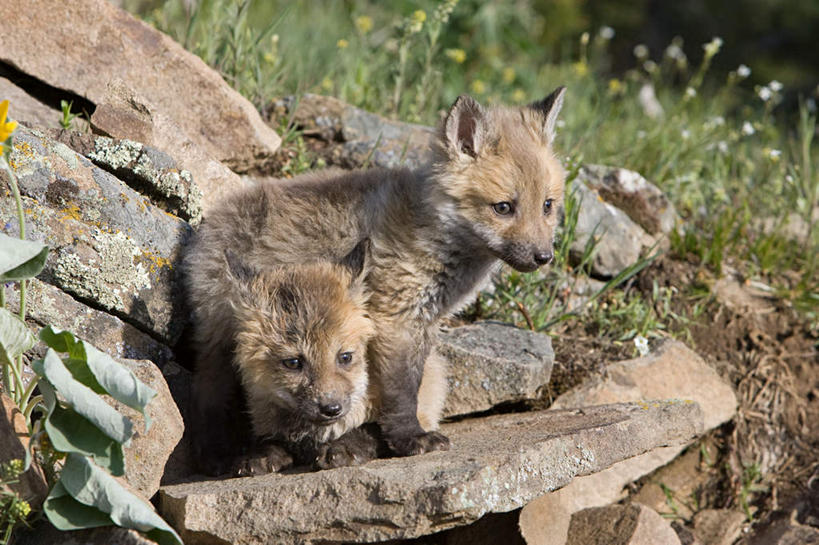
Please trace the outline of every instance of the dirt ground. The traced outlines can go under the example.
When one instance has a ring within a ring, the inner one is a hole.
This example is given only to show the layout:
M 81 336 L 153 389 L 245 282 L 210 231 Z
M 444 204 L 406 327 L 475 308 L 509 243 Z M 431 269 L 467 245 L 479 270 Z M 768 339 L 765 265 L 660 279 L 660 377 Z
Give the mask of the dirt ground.
M 701 459 L 693 501 L 697 510 L 730 508 L 747 513 L 746 531 L 737 543 L 745 543 L 771 520 L 781 516 L 793 516 L 801 523 L 819 527 L 819 360 L 817 332 L 798 313 L 781 301 L 756 291 L 750 283 L 741 280 L 727 282 L 701 278 L 702 270 L 686 261 L 663 258 L 642 272 L 630 288 L 650 295 L 655 282 L 661 287 L 683 286 L 695 282 L 709 283 L 715 296 L 704 301 L 704 311 L 690 322 L 670 332 L 688 344 L 735 387 L 739 403 L 738 413 L 733 420 L 704 437 L 697 446 L 709 460 Z M 602 361 L 615 361 L 632 357 L 632 347 L 616 346 L 586 330 L 582 324 L 577 324 L 562 333 L 555 345 L 558 363 L 551 383 L 561 391 L 577 382 L 578 376 L 594 373 Z M 679 299 L 676 303 L 678 312 L 691 303 Z M 681 517 L 675 525 L 691 525 L 690 518 Z M 566 361 L 572 362 L 569 368 L 561 365 Z M 640 489 L 639 483 L 633 487 L 636 494 Z M 713 458 L 705 453 L 710 449 Z

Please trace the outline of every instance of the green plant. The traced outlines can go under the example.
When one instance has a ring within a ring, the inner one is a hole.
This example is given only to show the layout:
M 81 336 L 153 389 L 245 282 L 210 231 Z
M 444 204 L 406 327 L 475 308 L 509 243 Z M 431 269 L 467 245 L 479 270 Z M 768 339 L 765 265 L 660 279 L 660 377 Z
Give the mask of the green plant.
M 9 163 L 15 124 L 5 122 L 8 100 L 0 105 L 0 168 L 5 174 L 17 204 L 20 240 L 0 233 L 0 282 L 15 281 L 19 283 L 19 315 L 14 315 L 5 308 L 5 287 L 0 288 L 0 362 L 3 376 L 3 390 L 22 411 L 32 436 L 31 445 L 39 446 L 39 456 L 52 487 L 43 507 L 44 514 L 56 528 L 69 530 L 114 524 L 139 530 L 162 545 L 181 544 L 181 538 L 154 511 L 151 506 L 129 492 L 114 477 L 126 474 L 123 447 L 128 446 L 134 432 L 132 422 L 100 397 L 106 395 L 142 413 L 145 418 L 146 430 L 150 423 L 144 408 L 156 394 L 119 363 L 70 333 L 47 326 L 40 331 L 39 338 L 47 347 L 45 357 L 30 363 L 35 376 L 26 384 L 23 378 L 25 363 L 22 355 L 36 343 L 26 324 L 26 281 L 43 270 L 48 250 L 44 245 L 24 240 L 25 232 L 24 212 L 15 174 Z M 0 528 L 4 533 L 4 543 L 8 542 L 15 525 L 25 521 L 30 512 L 28 504 L 14 494 L 2 493 L 0 504 L 7 508 L 0 519 Z M 33 461 L 33 452 L 29 451 L 21 468 L 16 464 L 0 476 L 0 485 L 16 479 Z M 40 418 L 34 418 L 35 411 L 40 412 Z
M 18 484 L 20 475 L 24 472 L 24 461 L 19 459 L 14 459 L 0 465 L 0 544 L 4 545 L 9 544 L 12 532 L 17 524 L 25 524 L 27 518 L 31 511 L 29 503 L 8 487 L 11 485 Z
M 742 476 L 740 488 L 737 499 L 749 523 L 754 521 L 754 509 L 751 505 L 756 496 L 761 492 L 767 491 L 768 487 L 761 482 L 763 478 L 759 464 L 755 463 L 744 466 Z
M 68 101 L 62 100 L 60 101 L 62 116 L 60 120 L 60 126 L 64 129 L 70 129 L 73 121 L 77 116 L 77 114 L 72 114 L 71 109 L 74 101 Z

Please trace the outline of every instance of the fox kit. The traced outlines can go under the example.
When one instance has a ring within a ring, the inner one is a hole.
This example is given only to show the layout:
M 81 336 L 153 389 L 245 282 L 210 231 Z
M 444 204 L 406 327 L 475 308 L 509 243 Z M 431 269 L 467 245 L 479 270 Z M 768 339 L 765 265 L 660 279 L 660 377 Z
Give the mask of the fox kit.
M 552 260 L 554 234 L 563 200 L 564 172 L 552 149 L 556 122 L 566 89 L 560 87 L 544 99 L 524 107 L 484 107 L 468 96 L 457 98 L 443 123 L 434 161 L 422 169 L 377 169 L 349 172 L 334 170 L 308 174 L 292 179 L 265 182 L 232 196 L 218 209 L 212 210 L 202 227 L 198 244 L 187 260 L 195 310 L 203 301 L 220 296 L 224 288 L 218 262 L 227 248 L 241 254 L 248 265 L 260 271 L 282 265 L 338 260 L 366 237 L 371 240 L 371 254 L 363 282 L 367 311 L 375 330 L 368 344 L 367 355 L 374 416 L 393 455 L 410 455 L 449 447 L 449 440 L 430 426 L 424 427 L 416 415 L 429 398 L 418 395 L 426 364 L 435 347 L 437 324 L 442 317 L 461 308 L 487 280 L 501 260 L 521 271 L 532 271 Z M 222 361 L 230 358 L 229 345 L 212 345 L 204 357 Z M 217 323 L 224 319 L 216 313 L 204 318 Z M 223 404 L 219 399 L 210 399 L 208 403 Z
M 230 312 L 217 322 L 197 321 L 197 333 L 202 344 L 233 343 L 233 365 L 243 397 L 232 403 L 243 401 L 250 426 L 249 435 L 234 446 L 233 456 L 224 452 L 204 468 L 210 473 L 256 474 L 279 470 L 294 463 L 325 468 L 361 463 L 378 455 L 378 443 L 368 434 L 352 432 L 372 416 L 372 400 L 368 391 L 368 375 L 365 361 L 367 344 L 375 329 L 367 314 L 362 280 L 367 243 L 365 239 L 339 264 L 324 262 L 282 266 L 258 271 L 244 265 L 232 251 L 226 251 L 222 284 L 225 291 L 220 299 L 205 303 L 227 304 Z M 426 370 L 424 391 L 434 400 L 417 416 L 431 430 L 437 426 L 442 407 L 443 367 L 435 363 Z M 196 371 L 195 386 L 199 399 L 206 400 L 225 392 L 226 383 L 211 380 L 213 371 L 207 365 L 229 366 L 232 362 L 216 362 L 205 358 Z M 244 415 L 233 413 L 229 426 L 238 426 Z M 209 450 L 200 448 L 200 455 L 207 462 Z M 215 426 L 217 421 L 205 420 L 204 425 Z

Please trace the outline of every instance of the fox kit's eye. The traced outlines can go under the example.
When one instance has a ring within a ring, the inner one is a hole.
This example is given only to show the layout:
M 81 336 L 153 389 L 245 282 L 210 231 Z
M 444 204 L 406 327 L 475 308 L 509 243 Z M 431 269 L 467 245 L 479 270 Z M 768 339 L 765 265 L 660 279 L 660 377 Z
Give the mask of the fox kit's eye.
M 340 365 L 348 365 L 352 363 L 353 359 L 353 352 L 343 352 L 338 355 L 337 360 Z
M 504 216 L 512 214 L 514 210 L 512 203 L 503 201 L 505 202 L 501 202 L 493 204 L 492 207 L 496 214 Z
M 544 214 L 548 214 L 547 215 L 551 212 L 553 204 L 553 199 L 546 199 L 544 203 L 543 208 Z
M 288 358 L 281 360 L 282 365 L 287 368 L 292 370 L 296 370 L 301 369 L 303 365 L 301 360 L 298 356 L 293 358 Z

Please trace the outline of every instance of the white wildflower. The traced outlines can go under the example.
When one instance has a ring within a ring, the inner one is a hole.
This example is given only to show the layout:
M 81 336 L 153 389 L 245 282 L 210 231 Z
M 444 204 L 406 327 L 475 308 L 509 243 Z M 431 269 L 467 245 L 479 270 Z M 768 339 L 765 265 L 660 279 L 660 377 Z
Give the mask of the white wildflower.
M 689 87 L 686 88 L 685 94 L 687 98 L 693 98 L 697 96 L 697 92 L 695 88 L 689 86 Z
M 717 144 L 717 148 L 719 152 L 724 154 L 728 154 L 729 148 L 727 142 L 723 141 L 719 141 Z
M 745 78 L 749 77 L 751 73 L 751 69 L 746 65 L 744 64 L 740 64 L 736 71 L 737 75 L 741 78 Z
M 766 102 L 772 98 L 773 94 L 771 90 L 767 86 L 763 86 L 757 89 L 757 93 L 760 99 Z
M 776 161 L 781 157 L 782 151 L 777 149 L 772 149 L 768 150 L 768 155 L 771 160 Z
M 725 125 L 725 121 L 724 117 L 720 116 L 716 116 L 708 119 L 705 124 L 706 128 L 712 129 L 715 128 L 720 127 Z
M 703 48 L 707 57 L 712 57 L 717 54 L 723 44 L 723 40 L 719 37 L 714 37 L 709 43 L 703 44 Z
M 646 60 L 643 65 L 644 69 L 650 74 L 653 74 L 657 69 L 657 65 L 654 61 L 650 60 Z
M 613 39 L 615 35 L 615 31 L 612 27 L 608 26 L 602 26 L 599 31 L 599 35 L 603 40 L 609 40 Z
M 583 32 L 580 37 L 580 41 L 582 45 L 586 45 L 589 43 L 590 37 L 589 33 L 587 32 Z
M 774 92 L 778 92 L 782 90 L 784 85 L 780 82 L 776 80 L 772 80 L 768 85 L 769 89 Z
M 649 354 L 648 339 L 641 335 L 636 335 L 633 340 L 635 346 L 641 356 L 644 357 Z
M 691 134 L 689 130 L 687 129 L 683 129 L 680 134 L 683 140 L 687 140 L 690 138 Z
M 644 59 L 648 57 L 649 53 L 648 47 L 643 44 L 639 44 L 634 47 L 633 52 L 634 56 L 639 59 Z
M 741 131 L 743 135 L 750 136 L 754 134 L 756 132 L 753 126 L 750 122 L 746 121 L 745 121 L 742 126 Z
M 685 55 L 681 48 L 677 45 L 672 43 L 667 47 L 665 51 L 665 55 L 669 58 L 676 60 L 678 60 L 685 57 Z

